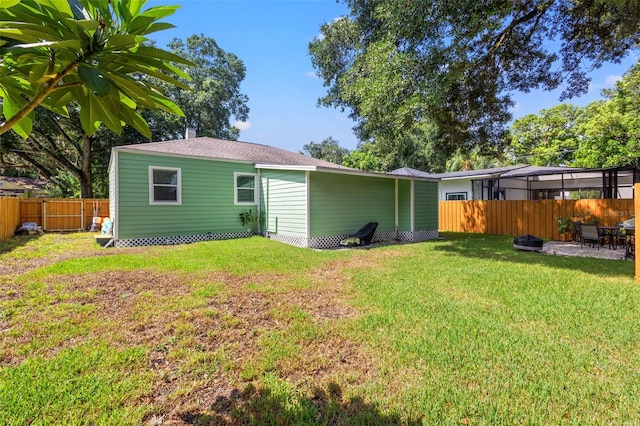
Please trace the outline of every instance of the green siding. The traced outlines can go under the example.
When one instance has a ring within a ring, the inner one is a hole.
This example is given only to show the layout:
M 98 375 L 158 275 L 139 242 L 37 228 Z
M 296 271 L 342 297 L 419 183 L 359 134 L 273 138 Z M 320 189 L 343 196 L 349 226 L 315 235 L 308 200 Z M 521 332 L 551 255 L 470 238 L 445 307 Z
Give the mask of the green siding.
M 438 230 L 438 203 L 437 182 L 433 182 L 415 181 L 414 186 L 414 207 L 415 211 L 414 216 L 414 223 L 415 231 L 428 230 Z
M 239 213 L 252 206 L 234 206 L 234 172 L 256 173 L 255 168 L 250 164 L 237 163 L 175 157 L 118 152 L 118 210 L 116 220 L 118 221 L 119 239 L 150 237 L 195 235 L 199 234 L 240 232 L 244 230 L 239 219 Z M 148 166 L 157 166 L 181 168 L 182 186 L 182 205 L 149 205 Z
M 411 180 L 398 179 L 398 231 L 411 231 Z
M 349 234 L 354 232 L 368 222 L 374 221 L 379 223 L 378 231 L 393 231 L 395 226 L 395 179 L 313 172 L 310 177 L 310 237 L 316 237 Z
M 266 207 L 267 221 L 267 231 L 278 234 L 306 237 L 307 233 L 307 197 L 305 172 L 301 171 L 262 170 L 261 175 L 263 194 L 263 201 Z

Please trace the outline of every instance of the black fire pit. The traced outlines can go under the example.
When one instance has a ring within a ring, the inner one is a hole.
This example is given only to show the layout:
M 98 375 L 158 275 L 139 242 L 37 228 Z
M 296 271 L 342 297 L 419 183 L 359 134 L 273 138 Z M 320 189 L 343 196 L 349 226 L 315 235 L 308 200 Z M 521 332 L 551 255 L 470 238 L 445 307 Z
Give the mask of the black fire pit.
M 532 235 L 526 234 L 526 235 L 514 238 L 513 248 L 525 251 L 540 251 L 543 246 L 543 240 Z

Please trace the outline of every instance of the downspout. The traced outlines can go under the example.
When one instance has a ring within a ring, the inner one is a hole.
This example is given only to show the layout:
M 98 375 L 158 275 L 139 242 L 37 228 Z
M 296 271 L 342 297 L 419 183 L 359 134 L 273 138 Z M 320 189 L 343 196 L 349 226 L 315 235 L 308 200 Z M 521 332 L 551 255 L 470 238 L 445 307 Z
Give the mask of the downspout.
M 562 200 L 565 200 L 565 194 L 564 177 L 564 173 L 561 173 L 561 180 L 562 196 Z
M 268 213 L 269 209 L 268 207 L 269 203 L 269 184 L 270 176 L 266 177 L 266 189 L 264 189 L 265 193 L 265 235 L 266 237 L 269 231 L 269 217 Z
M 310 171 L 307 170 L 305 173 L 306 183 L 306 233 L 307 247 L 310 240 L 310 225 L 311 227 L 310 220 Z
M 260 214 L 262 205 L 262 186 L 261 173 L 260 169 L 257 169 L 258 185 L 259 185 L 258 190 L 257 202 L 258 218 L 258 232 L 261 236 L 262 234 L 262 226 L 260 218 Z M 266 205 L 265 208 L 266 210 Z
M 399 224 L 399 196 L 398 192 L 399 186 L 398 178 L 395 178 L 395 222 L 394 226 L 395 234 L 395 240 L 398 240 Z

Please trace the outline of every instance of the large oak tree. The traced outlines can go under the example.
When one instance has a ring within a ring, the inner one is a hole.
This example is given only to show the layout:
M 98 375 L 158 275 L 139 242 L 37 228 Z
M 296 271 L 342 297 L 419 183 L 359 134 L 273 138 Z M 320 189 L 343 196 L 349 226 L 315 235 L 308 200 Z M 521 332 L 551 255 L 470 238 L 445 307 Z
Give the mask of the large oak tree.
M 349 16 L 321 26 L 322 36 L 310 43 L 309 48 L 314 66 L 327 87 L 327 94 L 319 100 L 321 105 L 345 108 L 358 123 L 357 132 L 361 140 L 371 140 L 383 136 L 388 140 L 399 139 L 419 122 L 427 122 L 438 129 L 437 141 L 449 154 L 461 146 L 465 148 L 500 141 L 510 116 L 513 92 L 564 87 L 563 99 L 587 92 L 590 71 L 610 61 L 618 61 L 639 45 L 640 1 L 566 0 L 505 1 L 447 0 L 426 1 L 410 0 L 345 0 L 351 10 Z

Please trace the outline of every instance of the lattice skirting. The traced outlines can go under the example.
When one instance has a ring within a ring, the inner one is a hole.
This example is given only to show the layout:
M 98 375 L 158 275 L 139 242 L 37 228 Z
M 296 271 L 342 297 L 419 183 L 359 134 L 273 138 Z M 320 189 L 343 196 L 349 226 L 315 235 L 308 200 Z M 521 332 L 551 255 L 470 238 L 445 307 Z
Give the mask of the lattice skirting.
M 170 245 L 190 243 L 203 241 L 220 240 L 251 237 L 253 233 L 244 231 L 242 232 L 219 234 L 204 234 L 180 236 L 150 237 L 142 238 L 124 239 L 116 240 L 114 245 L 117 247 L 132 247 L 158 245 Z
M 407 231 L 402 231 L 398 233 L 398 241 L 419 242 L 434 239 L 438 239 L 439 235 L 437 230 L 423 230 L 421 231 L 417 231 L 413 232 Z
M 322 249 L 335 248 L 339 246 L 340 241 L 349 236 L 348 234 L 307 238 L 303 237 L 274 234 L 269 233 L 268 237 L 275 240 L 299 247 L 307 248 Z M 438 238 L 438 230 L 431 230 L 429 231 L 416 231 L 418 232 L 402 231 L 397 233 L 394 231 L 381 231 L 374 234 L 373 242 L 390 241 L 396 240 L 401 241 L 418 242 Z
M 204 234 L 181 236 L 151 237 L 144 238 L 122 239 L 115 241 L 114 247 L 130 247 L 160 245 L 170 245 L 190 243 L 202 241 L 220 240 L 251 237 L 252 232 L 242 232 L 219 234 Z M 309 238 L 269 233 L 267 236 L 272 239 L 298 247 L 320 249 L 325 249 L 338 247 L 341 240 L 349 236 L 349 234 Z M 375 242 L 396 240 L 401 241 L 418 242 L 438 238 L 438 230 L 425 230 L 416 232 L 404 231 L 397 232 L 393 231 L 386 231 L 376 232 L 372 241 Z
M 295 246 L 305 248 L 309 247 L 308 243 L 308 239 L 306 237 L 294 236 L 285 235 L 272 233 L 267 233 L 267 237 L 271 239 Z

